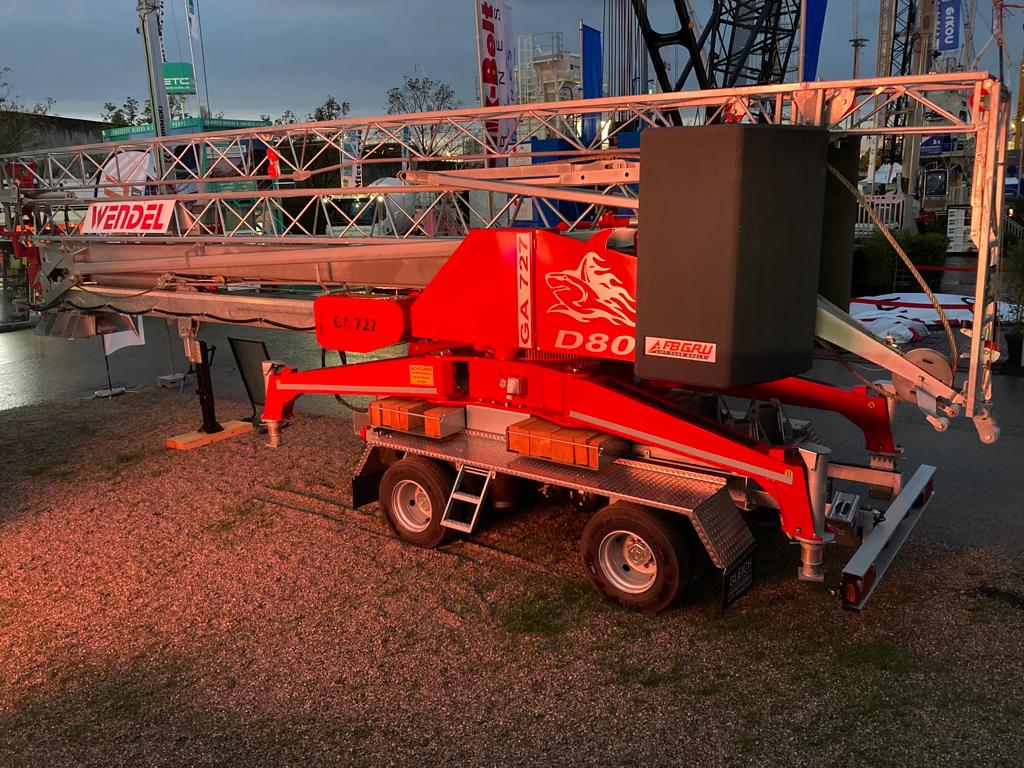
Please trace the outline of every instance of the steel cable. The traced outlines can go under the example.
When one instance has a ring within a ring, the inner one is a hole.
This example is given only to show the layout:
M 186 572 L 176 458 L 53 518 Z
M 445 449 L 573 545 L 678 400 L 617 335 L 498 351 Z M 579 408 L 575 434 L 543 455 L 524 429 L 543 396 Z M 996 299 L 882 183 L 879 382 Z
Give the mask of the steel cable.
M 949 362 L 954 376 L 957 370 L 959 355 L 954 333 L 951 325 L 940 303 L 918 270 L 909 257 L 860 191 L 836 168 L 829 164 L 828 170 L 858 201 L 865 210 L 872 221 L 886 239 L 923 290 L 935 309 L 946 334 L 950 347 Z

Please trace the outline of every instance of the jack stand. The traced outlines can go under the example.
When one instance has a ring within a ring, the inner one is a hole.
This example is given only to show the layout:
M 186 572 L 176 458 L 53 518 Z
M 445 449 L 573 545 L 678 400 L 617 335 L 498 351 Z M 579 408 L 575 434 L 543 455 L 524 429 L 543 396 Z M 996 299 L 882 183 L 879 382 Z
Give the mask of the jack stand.
M 281 434 L 282 422 L 278 421 L 269 421 L 264 423 L 267 428 L 269 440 L 268 446 L 272 448 L 276 448 L 280 446 L 281 442 Z
M 198 359 L 195 363 L 197 384 L 203 421 L 199 431 L 204 433 L 211 434 L 221 432 L 225 428 L 216 420 L 215 403 L 209 361 L 209 353 L 206 343 L 202 341 L 197 341 L 199 354 Z
M 800 541 L 801 551 L 801 565 L 798 571 L 798 579 L 802 581 L 824 582 L 823 551 L 825 542 Z
M 798 570 L 798 579 L 802 581 L 824 582 L 823 555 L 824 545 L 832 541 L 834 537 L 825 531 L 826 505 L 826 496 L 829 486 L 828 472 L 831 449 L 812 443 L 806 443 L 798 449 L 808 471 L 808 490 L 811 502 L 814 531 L 814 537 L 801 536 L 798 528 L 797 538 L 801 548 L 801 565 Z
M 167 447 L 182 450 L 188 450 L 237 435 L 253 431 L 253 425 L 249 422 L 234 420 L 226 422 L 223 426 L 216 420 L 215 405 L 209 361 L 210 357 L 206 343 L 197 339 L 198 322 L 183 319 L 179 324 L 179 333 L 184 342 L 186 356 L 195 366 L 198 391 L 203 419 L 203 423 L 197 431 L 168 438 L 166 442 Z

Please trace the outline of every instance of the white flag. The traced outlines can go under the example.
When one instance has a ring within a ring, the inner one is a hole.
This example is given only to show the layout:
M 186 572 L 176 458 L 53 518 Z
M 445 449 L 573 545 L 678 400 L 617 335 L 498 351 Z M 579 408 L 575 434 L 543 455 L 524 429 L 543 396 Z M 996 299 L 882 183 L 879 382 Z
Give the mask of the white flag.
M 145 345 L 145 340 L 143 320 L 143 315 L 132 316 L 124 316 L 130 326 L 127 330 L 104 334 L 103 338 L 105 354 L 109 356 L 120 349 L 130 346 Z
M 199 36 L 199 30 L 195 15 L 195 0 L 185 0 L 185 7 L 188 29 L 192 38 L 198 40 Z

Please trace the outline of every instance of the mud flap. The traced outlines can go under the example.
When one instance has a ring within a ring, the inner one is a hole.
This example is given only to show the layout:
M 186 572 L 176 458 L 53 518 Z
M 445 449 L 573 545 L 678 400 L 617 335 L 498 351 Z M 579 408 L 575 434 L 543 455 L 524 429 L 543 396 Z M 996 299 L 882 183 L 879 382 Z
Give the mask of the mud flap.
M 397 457 L 394 451 L 374 446 L 368 446 L 361 459 L 352 477 L 352 500 L 353 508 L 358 508 L 377 501 L 381 479 L 388 467 Z
M 688 514 L 696 533 L 706 550 L 712 562 L 722 573 L 722 610 L 752 588 L 754 575 L 753 558 L 755 541 L 743 517 L 734 504 L 727 488 L 723 487 Z

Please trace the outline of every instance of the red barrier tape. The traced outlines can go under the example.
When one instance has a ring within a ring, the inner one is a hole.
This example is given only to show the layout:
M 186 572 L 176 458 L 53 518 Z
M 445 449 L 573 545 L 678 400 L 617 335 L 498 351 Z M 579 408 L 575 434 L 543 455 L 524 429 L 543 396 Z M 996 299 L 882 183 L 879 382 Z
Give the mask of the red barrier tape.
M 852 298 L 851 303 L 867 304 L 882 307 L 910 308 L 921 309 L 934 309 L 934 305 L 929 302 L 907 302 L 862 298 Z M 954 310 L 959 309 L 964 309 L 973 310 L 973 299 L 970 303 L 965 302 L 958 304 L 940 304 L 941 308 L 945 310 L 950 309 Z
M 914 266 L 920 271 L 930 271 L 953 272 L 977 272 L 976 267 L 958 267 L 940 266 L 916 265 Z

